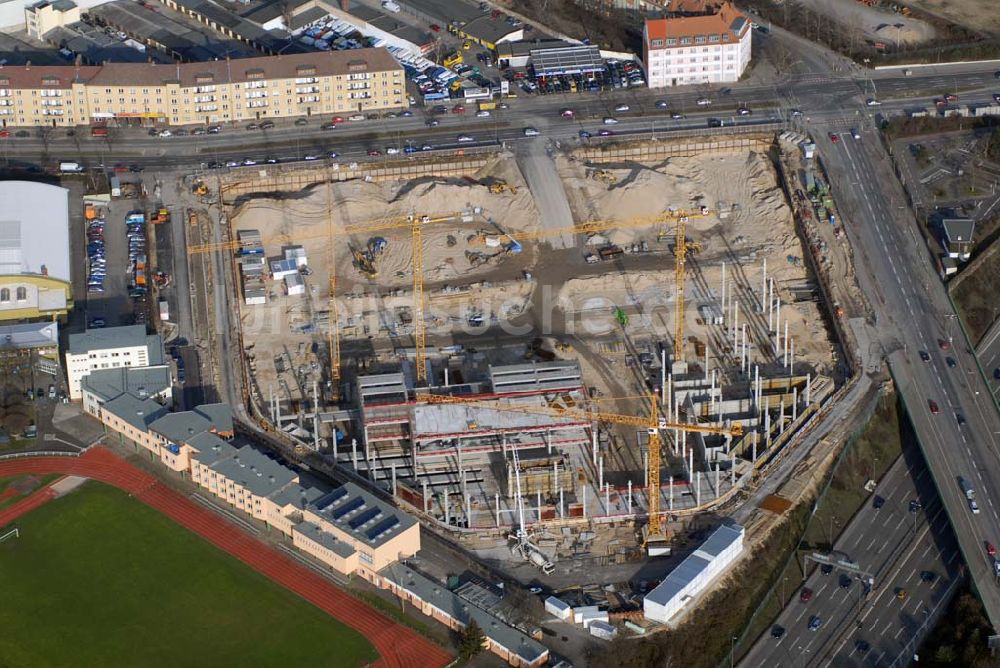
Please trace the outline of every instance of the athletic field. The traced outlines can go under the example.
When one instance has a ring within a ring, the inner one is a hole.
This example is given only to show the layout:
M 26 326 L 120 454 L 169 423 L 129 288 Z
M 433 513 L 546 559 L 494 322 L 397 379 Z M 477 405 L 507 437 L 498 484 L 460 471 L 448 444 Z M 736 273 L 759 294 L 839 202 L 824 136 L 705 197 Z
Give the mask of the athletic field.
M 0 543 L 0 663 L 4 666 L 284 666 L 305 665 L 347 667 L 363 665 L 378 659 L 376 652 L 365 638 L 151 508 L 104 484 L 89 482 L 66 496 L 49 502 L 17 520 L 20 536 Z

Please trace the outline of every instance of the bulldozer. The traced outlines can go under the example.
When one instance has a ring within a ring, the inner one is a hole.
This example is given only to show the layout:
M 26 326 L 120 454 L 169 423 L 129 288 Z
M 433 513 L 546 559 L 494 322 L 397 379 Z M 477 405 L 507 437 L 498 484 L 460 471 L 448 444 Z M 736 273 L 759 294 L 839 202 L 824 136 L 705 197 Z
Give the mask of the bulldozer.
M 595 180 L 610 184 L 616 183 L 618 179 L 614 174 L 606 170 L 600 169 L 596 169 L 592 171 L 591 176 Z
M 209 190 L 208 186 L 204 182 L 199 180 L 194 185 L 192 191 L 195 195 L 200 196 L 204 196 L 208 194 Z
M 505 181 L 501 179 L 494 182 L 489 185 L 489 192 L 495 194 L 501 194 L 505 192 L 510 192 L 512 195 L 517 193 L 517 187 L 509 184 Z
M 352 247 L 351 250 L 354 262 L 354 266 L 363 274 L 370 278 L 374 278 L 379 274 L 375 266 L 374 259 L 369 252 L 358 249 Z

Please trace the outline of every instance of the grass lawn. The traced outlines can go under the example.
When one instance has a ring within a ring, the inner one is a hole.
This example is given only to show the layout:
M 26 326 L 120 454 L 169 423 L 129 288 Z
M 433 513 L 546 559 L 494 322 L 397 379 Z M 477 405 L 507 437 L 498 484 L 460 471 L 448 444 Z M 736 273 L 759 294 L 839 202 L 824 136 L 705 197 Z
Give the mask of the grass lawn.
M 977 266 L 973 274 L 964 278 L 952 292 L 952 296 L 971 339 L 975 346 L 989 329 L 998 312 L 995 310 L 997 293 L 1000 289 L 1000 253 L 996 253 Z
M 163 516 L 114 488 L 90 481 L 81 488 L 26 515 L 17 522 L 22 536 L 0 544 L 0 665 L 5 666 L 271 666 L 282 665 L 359 666 L 378 658 L 374 648 L 360 635 Z

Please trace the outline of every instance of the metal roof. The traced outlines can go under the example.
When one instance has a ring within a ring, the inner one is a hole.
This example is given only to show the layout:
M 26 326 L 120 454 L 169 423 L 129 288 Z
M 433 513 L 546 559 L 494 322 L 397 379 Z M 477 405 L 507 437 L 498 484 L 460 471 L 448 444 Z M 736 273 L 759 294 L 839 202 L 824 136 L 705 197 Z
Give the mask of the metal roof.
M 550 49 L 535 49 L 530 52 L 531 61 L 536 76 L 552 76 L 570 74 L 577 74 L 600 71 L 604 69 L 604 61 L 597 46 L 581 45 Z
M 491 384 L 495 393 L 521 392 L 539 390 L 576 389 L 582 387 L 581 369 L 577 361 L 554 361 L 547 362 L 494 366 L 489 367 Z
M 344 542 L 339 540 L 332 534 L 323 530 L 322 528 L 315 524 L 307 521 L 303 521 L 293 526 L 293 532 L 298 533 L 329 549 L 342 558 L 347 558 L 354 554 L 355 550 L 351 546 Z
M 669 573 L 659 585 L 646 595 L 645 599 L 660 605 L 665 606 L 676 596 L 685 589 L 700 576 L 709 566 L 714 558 L 736 541 L 741 539 L 743 534 L 743 527 L 737 526 L 720 525 L 704 543 Z
M 51 321 L 0 326 L 0 350 L 15 349 L 40 348 L 58 346 L 58 334 L 59 326 L 57 321 Z
M 941 224 L 949 243 L 967 243 L 971 242 L 974 234 L 975 221 L 970 219 L 944 218 Z
M 210 468 L 217 473 L 249 490 L 254 496 L 267 497 L 298 479 L 296 473 L 250 446 L 244 446 L 231 458 L 216 462 Z
M 464 404 L 418 404 L 413 407 L 412 432 L 414 436 L 453 434 L 463 432 L 508 429 L 522 429 L 567 426 L 589 423 L 588 419 L 560 417 L 554 415 L 519 412 L 515 410 L 499 410 L 491 408 Z M 515 406 L 522 405 L 528 408 L 545 408 L 548 404 L 543 396 L 535 396 L 519 397 L 515 400 L 503 399 L 500 403 Z

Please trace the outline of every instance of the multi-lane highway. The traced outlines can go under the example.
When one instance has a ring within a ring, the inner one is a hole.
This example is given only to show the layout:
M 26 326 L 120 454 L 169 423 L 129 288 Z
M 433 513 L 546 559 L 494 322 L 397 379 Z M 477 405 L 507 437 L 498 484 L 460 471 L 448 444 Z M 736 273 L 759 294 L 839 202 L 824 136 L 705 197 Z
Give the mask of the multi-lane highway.
M 944 609 L 948 598 L 960 580 L 958 555 L 951 530 L 930 476 L 919 453 L 911 450 L 890 469 L 869 500 L 835 541 L 834 551 L 840 557 L 853 562 L 875 580 L 869 594 L 855 574 L 836 569 L 826 574 L 817 566 L 806 582 L 781 582 L 792 601 L 742 661 L 743 666 L 866 665 L 888 665 L 910 647 L 918 633 L 931 627 L 934 614 Z M 809 621 L 818 616 L 821 625 L 814 631 L 809 629 Z M 804 587 L 813 593 L 806 603 L 800 598 Z M 910 502 L 918 499 L 922 507 L 911 512 Z M 877 496 L 884 500 L 878 509 L 873 501 Z M 900 590 L 907 592 L 901 600 Z
M 1000 622 L 1000 589 L 995 580 L 992 560 L 980 549 L 985 541 L 1000 541 L 1000 461 L 997 451 L 1000 421 L 985 378 L 980 372 L 971 349 L 954 321 L 956 317 L 912 214 L 904 205 L 905 198 L 877 134 L 867 130 L 859 141 L 847 138 L 835 144 L 825 136 L 817 137 L 825 165 L 832 177 L 833 191 L 853 245 L 859 282 L 872 304 L 875 320 L 871 338 L 880 342 L 903 399 L 964 556 L 993 624 Z M 957 481 L 961 477 L 972 481 L 981 512 L 974 515 Z

